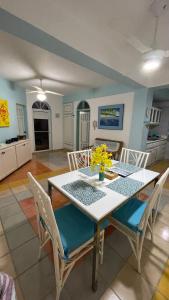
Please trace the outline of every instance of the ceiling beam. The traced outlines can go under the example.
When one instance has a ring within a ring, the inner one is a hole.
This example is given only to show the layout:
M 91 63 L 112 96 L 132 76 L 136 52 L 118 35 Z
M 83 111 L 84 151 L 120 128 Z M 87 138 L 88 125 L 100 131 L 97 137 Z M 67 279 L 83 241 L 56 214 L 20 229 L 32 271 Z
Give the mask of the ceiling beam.
M 56 38 L 41 30 L 29 23 L 13 15 L 7 11 L 1 8 L 0 11 L 0 30 L 11 34 L 16 36 L 45 50 L 70 61 L 106 77 L 128 86 L 132 86 L 134 88 L 143 87 L 133 80 L 113 69 L 77 50 L 62 42 Z

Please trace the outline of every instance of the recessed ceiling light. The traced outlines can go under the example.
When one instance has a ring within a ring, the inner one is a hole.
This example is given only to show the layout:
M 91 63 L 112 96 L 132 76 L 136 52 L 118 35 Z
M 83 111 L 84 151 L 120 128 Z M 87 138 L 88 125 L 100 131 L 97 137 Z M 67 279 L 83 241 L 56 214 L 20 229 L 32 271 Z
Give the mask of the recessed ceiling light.
M 46 100 L 47 96 L 46 97 L 45 93 L 38 93 L 37 95 L 37 99 L 41 101 L 42 101 Z
M 143 63 L 142 70 L 146 72 L 152 72 L 156 70 L 161 66 L 162 62 L 162 60 L 156 59 L 151 59 L 149 60 L 148 60 Z

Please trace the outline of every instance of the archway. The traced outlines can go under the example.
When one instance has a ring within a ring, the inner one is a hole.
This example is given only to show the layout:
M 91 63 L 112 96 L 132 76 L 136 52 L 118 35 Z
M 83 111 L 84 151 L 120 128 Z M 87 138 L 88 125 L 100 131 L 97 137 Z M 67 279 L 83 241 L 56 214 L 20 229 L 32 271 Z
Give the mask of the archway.
M 44 101 L 35 101 L 32 106 L 33 114 L 33 120 L 34 140 L 34 147 L 35 151 L 39 151 L 50 150 L 52 145 L 52 138 L 51 113 L 51 109 L 48 103 Z
M 85 101 L 81 101 L 77 107 L 77 149 L 79 150 L 84 149 L 89 147 L 90 133 L 90 108 L 89 104 Z

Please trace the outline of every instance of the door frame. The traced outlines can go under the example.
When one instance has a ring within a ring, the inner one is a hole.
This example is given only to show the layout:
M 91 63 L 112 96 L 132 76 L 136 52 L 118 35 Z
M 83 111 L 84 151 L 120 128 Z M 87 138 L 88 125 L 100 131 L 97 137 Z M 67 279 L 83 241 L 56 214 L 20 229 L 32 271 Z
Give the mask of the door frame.
M 80 150 L 79 139 L 80 141 L 79 136 L 80 131 L 79 133 L 80 126 L 79 124 L 80 116 L 80 112 L 89 112 L 89 116 L 90 114 L 90 108 L 85 108 L 87 109 L 77 109 L 77 123 L 76 121 L 77 126 L 76 129 L 77 127 L 76 134 L 76 150 Z M 90 124 L 89 126 L 89 141 L 90 139 Z M 89 125 L 90 123 L 90 117 L 89 119 Z
M 36 109 L 32 108 L 32 120 L 33 128 L 32 126 L 33 132 L 33 145 L 34 151 L 33 151 L 34 153 L 43 152 L 49 151 L 53 149 L 52 133 L 52 114 L 51 109 L 47 110 L 41 109 Z M 34 116 L 33 112 L 42 112 L 50 114 L 50 127 L 51 129 L 50 134 L 49 145 L 49 149 L 41 150 L 36 150 L 35 139 L 34 123 Z

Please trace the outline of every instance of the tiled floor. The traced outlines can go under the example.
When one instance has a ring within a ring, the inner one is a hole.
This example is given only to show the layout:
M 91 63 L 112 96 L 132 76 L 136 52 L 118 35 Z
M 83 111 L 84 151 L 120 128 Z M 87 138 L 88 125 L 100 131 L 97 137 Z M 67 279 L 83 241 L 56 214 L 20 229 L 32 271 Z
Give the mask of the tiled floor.
M 155 236 L 154 243 L 152 243 L 148 232 L 144 245 L 144 249 L 142 259 L 142 271 L 141 275 L 136 272 L 136 263 L 127 239 L 122 234 L 115 230 L 105 237 L 104 262 L 99 271 L 99 287 L 97 292 L 93 293 L 91 289 L 92 265 L 92 252 L 79 262 L 69 276 L 61 295 L 61 300 L 95 300 L 97 299 L 106 300 L 169 300 L 169 190 L 164 190 L 161 205 L 161 210 L 155 228 Z M 55 300 L 55 281 L 53 264 L 51 258 L 51 252 L 50 244 L 43 252 L 40 260 L 38 260 L 39 240 L 38 242 L 34 203 L 31 192 L 27 183 L 20 180 L 20 185 L 17 179 L 17 183 L 10 184 L 10 181 L 0 184 L 0 270 L 8 273 L 14 278 L 17 292 L 18 300 Z M 46 165 L 43 167 L 49 169 L 42 174 L 38 173 L 37 177 L 45 189 L 47 189 L 47 183 L 46 178 L 53 172 L 58 173 L 66 170 L 67 164 L 65 153 L 60 154 L 52 153 L 39 153 L 33 158 Z M 53 195 L 54 199 L 53 204 L 54 209 L 64 204 L 68 201 L 56 191 Z M 143 194 L 143 200 L 146 198 Z M 57 158 L 59 162 L 57 165 Z
M 44 165 L 52 170 L 56 170 L 54 169 L 61 167 L 66 167 L 68 166 L 67 159 L 67 151 L 61 150 L 57 150 L 59 151 L 42 152 L 37 153 L 33 155 L 33 157 L 34 159 L 39 161 Z

